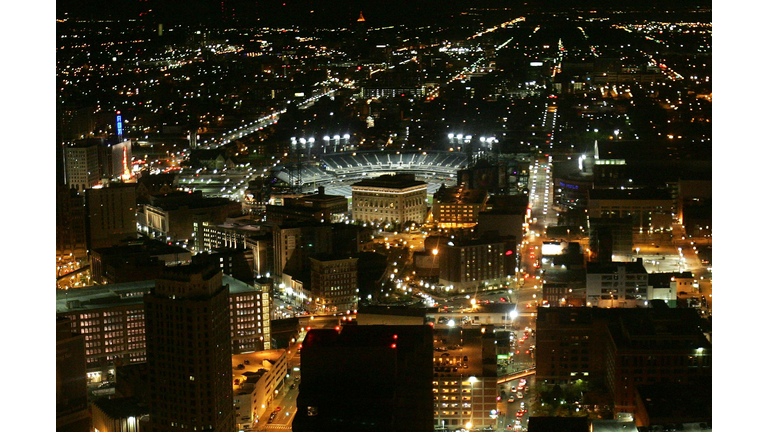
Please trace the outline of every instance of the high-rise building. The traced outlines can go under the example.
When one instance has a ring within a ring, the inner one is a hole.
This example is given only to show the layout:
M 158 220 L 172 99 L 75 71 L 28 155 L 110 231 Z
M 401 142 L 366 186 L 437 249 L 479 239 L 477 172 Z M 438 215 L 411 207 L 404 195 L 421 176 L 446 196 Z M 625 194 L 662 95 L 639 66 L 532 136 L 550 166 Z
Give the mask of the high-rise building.
M 115 365 L 132 365 L 147 362 L 147 340 L 144 297 L 157 285 L 155 279 L 131 282 L 99 285 L 71 290 L 57 290 L 56 311 L 58 317 L 72 319 L 72 331 L 83 335 L 85 340 L 86 375 L 91 382 L 100 382 L 115 372 Z M 271 284 L 257 281 L 257 286 L 245 283 L 225 274 L 221 278 L 228 289 L 229 305 L 229 321 L 233 354 L 270 349 L 270 294 Z
M 374 325 L 358 326 L 342 326 L 340 330 L 314 329 L 309 331 L 303 342 L 301 357 L 301 377 L 296 416 L 293 422 L 293 430 L 299 432 L 320 431 L 369 431 L 433 432 L 432 387 L 432 329 L 426 325 Z
M 315 311 L 334 312 L 357 309 L 358 297 L 357 258 L 346 256 L 339 256 L 320 255 L 311 258 L 311 290 Z
M 90 189 L 86 190 L 86 203 L 88 214 L 88 228 L 89 250 L 117 245 L 122 241 L 128 239 L 135 239 L 137 235 L 136 213 L 137 209 L 135 184 L 127 184 L 113 183 L 107 187 Z
M 222 284 L 222 274 L 217 266 L 209 264 L 194 264 L 166 269 L 150 294 L 144 296 L 147 334 L 147 352 L 150 392 L 150 430 L 160 432 L 202 430 L 214 432 L 234 431 L 234 413 L 232 389 L 230 320 L 228 288 Z
M 488 237 L 465 241 L 451 241 L 444 247 L 438 249 L 438 255 L 440 270 L 439 282 L 446 286 L 452 286 L 460 293 L 479 288 L 486 289 L 491 286 L 497 286 L 505 282 L 515 274 L 516 245 L 515 238 L 510 236 L 505 238 L 495 237 Z
M 58 316 L 56 324 L 56 421 L 57 431 L 66 432 L 89 432 L 91 424 L 88 408 L 85 367 L 86 368 L 84 343 L 84 336 L 72 331 L 71 320 Z
M 69 187 L 79 191 L 87 189 L 99 184 L 101 178 L 99 166 L 99 144 L 90 141 L 86 141 L 81 143 L 69 145 L 64 148 L 65 170 L 65 182 Z
M 83 260 L 87 257 L 86 212 L 84 196 L 64 185 L 57 187 L 56 200 L 56 256 L 60 266 L 73 262 Z M 63 274 L 70 271 L 62 267 L 58 273 Z
M 304 222 L 293 224 L 284 224 L 273 229 L 274 265 L 275 277 L 281 277 L 286 272 L 293 276 L 304 273 L 309 274 L 310 266 L 309 257 L 314 254 L 331 253 L 332 249 L 332 227 L 328 224 L 324 225 L 319 222 Z

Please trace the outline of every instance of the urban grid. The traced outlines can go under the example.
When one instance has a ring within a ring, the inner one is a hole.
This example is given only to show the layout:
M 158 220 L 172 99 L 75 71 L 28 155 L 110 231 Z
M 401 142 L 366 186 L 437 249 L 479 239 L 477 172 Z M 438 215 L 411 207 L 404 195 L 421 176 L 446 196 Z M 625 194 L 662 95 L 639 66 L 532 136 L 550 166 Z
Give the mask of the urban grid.
M 617 2 L 606 0 L 353 1 L 287 0 L 126 0 L 118 3 L 60 0 L 56 12 L 56 430 L 60 432 L 373 432 L 524 431 L 593 432 L 712 431 L 712 2 L 684 1 Z

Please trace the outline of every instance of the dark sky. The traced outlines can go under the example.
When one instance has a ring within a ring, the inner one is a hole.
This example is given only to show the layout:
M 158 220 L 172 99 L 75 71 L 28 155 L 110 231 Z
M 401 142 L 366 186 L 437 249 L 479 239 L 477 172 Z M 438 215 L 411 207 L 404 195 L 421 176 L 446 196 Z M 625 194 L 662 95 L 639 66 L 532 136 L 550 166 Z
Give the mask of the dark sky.
M 308 25 L 322 27 L 334 27 L 350 25 L 362 11 L 370 25 L 419 24 L 437 23 L 455 13 L 473 8 L 502 7 L 520 9 L 521 13 L 531 7 L 553 9 L 578 6 L 593 7 L 597 9 L 622 7 L 629 3 L 622 0 L 408 0 L 123 0 L 119 1 L 97 0 L 57 0 L 57 18 L 62 18 L 66 12 L 72 17 L 83 18 L 137 18 L 144 12 L 143 18 L 159 22 L 213 22 L 237 20 L 243 22 L 253 21 L 268 25 Z M 700 5 L 711 8 L 711 1 L 683 0 L 645 0 L 641 6 L 634 1 L 632 7 L 679 7 L 683 5 Z

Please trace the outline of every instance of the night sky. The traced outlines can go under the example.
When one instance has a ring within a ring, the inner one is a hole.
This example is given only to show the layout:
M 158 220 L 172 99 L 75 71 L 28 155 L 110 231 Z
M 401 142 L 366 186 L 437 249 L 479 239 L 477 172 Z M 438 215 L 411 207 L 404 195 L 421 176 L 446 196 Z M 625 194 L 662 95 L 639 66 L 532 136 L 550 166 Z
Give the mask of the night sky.
M 291 25 L 329 27 L 346 26 L 355 21 L 361 10 L 370 26 L 405 24 L 409 25 L 434 24 L 450 18 L 454 15 L 473 8 L 503 8 L 518 9 L 522 12 L 534 8 L 541 10 L 562 10 L 568 8 L 591 8 L 600 9 L 625 7 L 628 2 L 615 0 L 541 0 L 537 1 L 521 0 L 426 0 L 418 1 L 396 0 L 126 0 L 115 2 L 100 0 L 58 0 L 57 5 L 57 17 L 122 19 L 133 18 L 169 23 L 258 23 L 268 25 Z M 632 9 L 647 8 L 667 8 L 698 5 L 704 8 L 711 8 L 711 1 L 683 0 L 651 0 L 632 5 Z

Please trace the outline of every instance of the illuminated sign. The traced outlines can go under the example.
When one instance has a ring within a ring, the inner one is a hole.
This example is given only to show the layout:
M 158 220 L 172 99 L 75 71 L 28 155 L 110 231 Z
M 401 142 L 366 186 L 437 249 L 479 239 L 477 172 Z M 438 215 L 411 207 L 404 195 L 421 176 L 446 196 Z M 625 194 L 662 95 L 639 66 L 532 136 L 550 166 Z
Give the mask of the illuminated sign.
M 530 62 L 529 66 L 530 65 L 532 67 L 538 67 L 543 66 L 543 62 L 537 61 L 533 61 L 535 62 Z
M 122 117 L 118 111 L 118 114 L 116 118 L 117 131 L 117 135 L 121 136 L 123 132 L 122 129 Z

